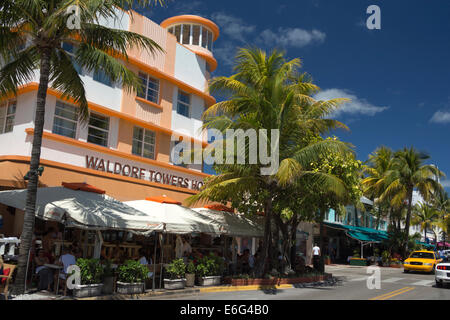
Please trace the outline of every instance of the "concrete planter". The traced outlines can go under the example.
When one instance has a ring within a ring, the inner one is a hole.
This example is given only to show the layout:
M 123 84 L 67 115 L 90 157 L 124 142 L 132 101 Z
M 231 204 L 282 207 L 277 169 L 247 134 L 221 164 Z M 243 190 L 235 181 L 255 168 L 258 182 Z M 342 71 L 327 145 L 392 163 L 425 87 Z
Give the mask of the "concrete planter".
M 144 283 L 129 283 L 117 282 L 117 293 L 124 294 L 140 294 L 144 292 Z
M 207 277 L 200 277 L 199 280 L 199 285 L 201 286 L 205 286 L 220 285 L 221 283 L 221 276 L 209 276 Z
M 102 291 L 103 284 L 91 284 L 89 285 L 75 285 L 73 291 L 73 293 L 74 297 L 81 298 L 88 297 L 97 296 L 101 295 Z
M 164 288 L 169 290 L 184 289 L 186 284 L 186 279 L 182 278 L 184 279 L 176 279 L 172 280 L 168 279 L 164 279 Z
M 390 264 L 389 267 L 394 268 L 401 268 L 404 266 L 401 264 Z
M 195 283 L 195 274 L 191 274 L 187 273 L 185 274 L 186 278 L 186 287 L 194 287 Z

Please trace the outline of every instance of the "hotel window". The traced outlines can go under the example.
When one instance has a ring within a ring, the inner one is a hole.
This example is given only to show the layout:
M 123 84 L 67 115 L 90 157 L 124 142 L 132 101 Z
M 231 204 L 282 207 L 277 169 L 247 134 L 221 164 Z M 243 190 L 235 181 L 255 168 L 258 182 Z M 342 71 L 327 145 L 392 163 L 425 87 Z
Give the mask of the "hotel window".
M 200 42 L 200 30 L 201 30 L 199 25 L 193 25 L 192 33 L 193 39 L 192 45 L 193 44 L 198 46 Z
M 108 143 L 109 121 L 109 117 L 105 117 L 97 114 L 91 113 L 89 121 L 88 132 L 88 137 L 87 141 L 92 143 L 106 147 Z
M 96 81 L 97 81 L 108 86 L 113 87 L 113 84 L 111 78 L 108 76 L 106 74 L 103 70 L 99 70 L 96 72 L 94 71 L 93 79 Z
M 190 44 L 190 43 L 191 25 L 182 25 L 183 30 L 182 33 L 182 44 Z
M 159 80 L 155 79 L 144 73 L 140 72 L 139 73 L 139 77 L 141 81 L 142 85 L 142 92 L 138 92 L 137 96 L 152 102 L 154 103 L 158 103 L 159 97 Z
M 68 54 L 70 57 L 75 69 L 76 70 L 78 74 L 82 74 L 82 69 L 80 65 L 75 61 L 75 56 L 74 51 L 75 53 L 75 49 L 74 45 L 68 42 L 63 42 L 62 45 L 63 50 L 65 50 Z
M 7 101 L 0 103 L 0 134 L 11 132 L 13 131 L 15 117 L 16 109 L 16 101 Z
M 52 133 L 76 139 L 77 123 L 78 116 L 77 114 L 78 110 L 76 107 L 57 101 L 56 103 L 54 119 Z
M 155 159 L 155 142 L 156 140 L 154 132 L 149 130 L 138 127 L 134 127 L 133 136 L 132 154 L 136 155 L 151 159 Z
M 168 32 L 176 36 L 178 42 L 183 44 L 192 45 L 202 46 L 212 52 L 213 44 L 213 33 L 205 27 L 198 25 L 182 24 L 184 25 L 178 25 L 174 27 L 169 27 Z
M 179 89 L 178 94 L 177 113 L 184 116 L 189 118 L 190 116 L 190 95 L 180 90 Z

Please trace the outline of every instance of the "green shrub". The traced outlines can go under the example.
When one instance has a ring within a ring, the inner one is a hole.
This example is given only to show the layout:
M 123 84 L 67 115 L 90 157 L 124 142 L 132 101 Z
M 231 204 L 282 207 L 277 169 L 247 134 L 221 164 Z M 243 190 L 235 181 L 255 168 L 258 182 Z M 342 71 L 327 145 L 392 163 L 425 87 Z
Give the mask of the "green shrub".
M 186 266 L 183 260 L 184 259 L 174 259 L 168 266 L 166 270 L 170 277 L 170 279 L 180 279 L 184 277 L 186 272 Z
M 205 256 L 199 260 L 196 269 L 197 276 L 198 275 L 202 277 L 209 276 L 219 276 L 223 274 L 224 268 L 224 262 L 222 258 L 215 255 L 211 253 L 209 256 Z
M 98 259 L 87 259 L 79 258 L 76 263 L 76 264 L 80 269 L 81 284 L 84 285 L 101 283 L 104 272 L 104 268 L 103 267 Z
M 123 265 L 119 266 L 118 271 L 118 280 L 122 282 L 129 283 L 140 283 L 145 281 L 148 277 L 149 270 L 148 270 L 147 266 L 143 265 L 137 261 L 131 260 L 127 260 Z
M 187 273 L 192 274 L 194 274 L 196 271 L 195 265 L 194 264 L 191 260 L 187 265 L 186 269 Z

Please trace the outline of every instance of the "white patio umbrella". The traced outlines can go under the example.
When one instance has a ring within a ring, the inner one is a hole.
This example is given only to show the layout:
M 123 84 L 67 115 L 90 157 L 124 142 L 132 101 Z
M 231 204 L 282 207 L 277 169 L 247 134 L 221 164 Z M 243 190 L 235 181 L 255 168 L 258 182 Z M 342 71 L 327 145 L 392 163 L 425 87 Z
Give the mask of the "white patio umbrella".
M 258 218 L 252 219 L 247 218 L 242 215 L 232 212 L 224 211 L 220 211 L 207 208 L 194 208 L 193 210 L 210 219 L 215 226 L 220 226 L 220 233 L 231 236 L 256 237 L 263 237 L 264 233 L 262 222 Z
M 168 233 L 179 234 L 198 233 L 219 234 L 219 227 L 209 218 L 196 212 L 189 208 L 173 203 L 165 203 L 147 200 L 139 200 L 135 201 L 127 201 L 126 204 L 140 211 L 144 212 L 147 216 L 148 221 L 156 224 L 164 223 L 164 231 Z
M 66 227 L 74 227 L 91 230 L 101 230 L 112 229 L 129 231 L 137 234 L 148 235 L 154 231 L 162 231 L 164 225 L 157 223 L 152 223 L 146 214 L 135 209 L 118 200 L 104 194 L 71 189 L 64 187 L 49 187 L 45 188 L 38 188 L 36 204 L 36 216 L 42 219 L 55 221 L 64 223 Z M 25 211 L 27 190 L 23 190 L 10 190 L 0 192 L 0 203 Z

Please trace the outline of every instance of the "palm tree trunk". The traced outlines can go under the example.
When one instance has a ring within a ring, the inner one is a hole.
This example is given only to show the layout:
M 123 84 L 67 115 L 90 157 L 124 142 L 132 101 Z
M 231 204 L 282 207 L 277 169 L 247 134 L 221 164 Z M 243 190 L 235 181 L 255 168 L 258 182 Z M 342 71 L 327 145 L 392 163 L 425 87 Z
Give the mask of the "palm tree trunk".
M 25 287 L 25 279 L 28 256 L 32 243 L 32 238 L 34 230 L 35 220 L 35 215 L 36 199 L 38 184 L 38 176 L 37 171 L 40 161 L 42 138 L 45 116 L 45 108 L 46 98 L 49 80 L 50 64 L 50 48 L 45 48 L 41 50 L 40 71 L 40 80 L 37 95 L 37 100 L 35 114 L 34 134 L 32 148 L 30 163 L 30 178 L 28 182 L 27 189 L 26 207 L 25 211 L 23 228 L 21 238 L 17 271 L 14 285 L 12 290 L 13 294 L 20 294 L 24 293 Z
M 412 205 L 413 189 L 411 186 L 408 190 L 408 207 L 406 219 L 405 228 L 405 236 L 403 246 L 403 257 L 406 257 L 406 255 L 408 248 L 408 244 L 409 232 L 411 216 L 412 209 Z
M 258 260 L 255 270 L 256 277 L 263 278 L 266 264 L 266 260 L 269 255 L 269 247 L 271 244 L 271 233 L 272 211 L 272 197 L 271 192 L 266 201 L 265 206 L 264 216 L 265 220 L 264 235 L 261 253 L 261 255 Z

